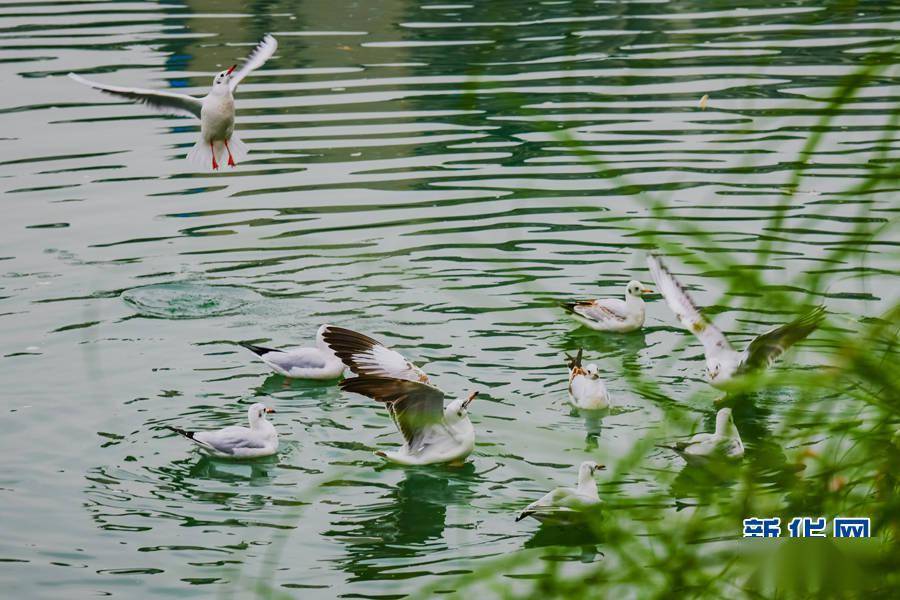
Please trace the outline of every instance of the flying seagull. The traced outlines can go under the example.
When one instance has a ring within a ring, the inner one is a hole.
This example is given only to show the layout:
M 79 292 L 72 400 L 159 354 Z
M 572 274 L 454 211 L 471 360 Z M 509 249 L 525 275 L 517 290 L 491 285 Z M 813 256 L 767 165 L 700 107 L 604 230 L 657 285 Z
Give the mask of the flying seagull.
M 164 114 L 199 118 L 201 122 L 201 137 L 186 156 L 191 162 L 203 166 L 210 165 L 216 171 L 227 152 L 227 165 L 234 167 L 237 160 L 243 160 L 247 154 L 247 147 L 234 132 L 235 107 L 233 94 L 242 80 L 252 71 L 262 66 L 277 50 L 277 40 L 272 36 L 267 34 L 251 53 L 240 70 L 235 71 L 237 64 L 215 76 L 211 90 L 205 97 L 201 98 L 176 93 L 106 85 L 94 82 L 70 72 L 69 77 L 80 83 L 108 94 L 121 97 L 146 106 L 151 109 Z
M 609 407 L 610 399 L 608 391 L 604 382 L 600 377 L 597 365 L 592 363 L 582 367 L 582 361 L 583 349 L 580 348 L 574 357 L 566 355 L 569 372 L 569 383 L 568 390 L 570 404 L 579 410 L 601 410 Z
M 652 291 L 643 287 L 641 283 L 633 280 L 627 284 L 624 301 L 617 298 L 609 298 L 577 301 L 572 303 L 562 303 L 561 306 L 577 320 L 589 328 L 600 331 L 624 333 L 640 329 L 643 325 L 645 317 L 645 304 L 641 295 Z
M 413 364 L 398 352 L 387 347 L 380 342 L 362 333 L 339 327 L 329 326 L 324 329 L 323 337 L 324 341 L 354 374 L 361 375 L 388 377 L 430 383 L 429 379 L 423 370 Z
M 744 447 L 739 433 L 733 421 L 731 408 L 723 408 L 717 411 L 715 433 L 700 433 L 693 436 L 690 440 L 672 445 L 661 445 L 660 447 L 671 449 L 681 456 L 686 462 L 694 464 L 702 464 L 716 459 L 737 460 L 744 456 Z
M 538 500 L 530 504 L 517 515 L 516 522 L 530 516 L 542 522 L 549 522 L 562 523 L 577 521 L 583 512 L 593 509 L 601 504 L 596 482 L 593 477 L 597 470 L 606 468 L 592 461 L 586 461 L 580 464 L 577 487 L 559 487 L 551 491 Z
M 262 403 L 255 403 L 248 410 L 249 428 L 240 426 L 231 426 L 215 431 L 194 432 L 176 427 L 167 426 L 167 428 L 183 436 L 211 455 L 222 458 L 254 458 L 267 456 L 275 454 L 278 448 L 278 434 L 274 427 L 266 418 L 266 414 L 276 412 Z
M 376 451 L 376 455 L 386 460 L 405 465 L 421 465 L 442 463 L 460 466 L 474 449 L 475 431 L 468 415 L 468 407 L 479 392 L 472 392 L 466 397 L 453 400 L 444 407 L 445 393 L 436 387 L 425 383 L 392 377 L 362 375 L 341 381 L 340 388 L 346 391 L 361 394 L 385 404 L 395 424 L 406 442 L 399 451 Z
M 825 307 L 818 306 L 792 322 L 772 329 L 754 338 L 743 351 L 739 352 L 734 349 L 720 330 L 704 318 L 687 292 L 657 256 L 651 254 L 647 259 L 651 274 L 665 300 L 685 328 L 692 332 L 703 343 L 706 360 L 708 381 L 714 386 L 722 386 L 735 377 L 755 370 L 767 368 L 791 346 L 805 338 L 819 326 L 825 315 Z

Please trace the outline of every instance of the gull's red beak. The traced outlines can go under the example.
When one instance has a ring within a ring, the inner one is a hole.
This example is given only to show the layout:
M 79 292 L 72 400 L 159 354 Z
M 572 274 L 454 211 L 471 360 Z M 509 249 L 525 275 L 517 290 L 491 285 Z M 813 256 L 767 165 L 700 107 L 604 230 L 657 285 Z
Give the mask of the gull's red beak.
M 226 73 L 227 75 L 231 75 L 232 73 L 235 69 L 237 65 L 235 64 L 228 69 Z
M 265 411 L 268 414 L 274 413 L 276 412 L 275 409 L 267 407 Z
M 464 408 L 468 408 L 469 404 L 477 397 L 479 393 L 478 391 L 473 391 L 469 396 L 464 402 L 463 405 Z
M 646 289 L 641 289 L 642 293 L 648 294 L 649 293 L 653 293 L 653 290 L 644 288 Z

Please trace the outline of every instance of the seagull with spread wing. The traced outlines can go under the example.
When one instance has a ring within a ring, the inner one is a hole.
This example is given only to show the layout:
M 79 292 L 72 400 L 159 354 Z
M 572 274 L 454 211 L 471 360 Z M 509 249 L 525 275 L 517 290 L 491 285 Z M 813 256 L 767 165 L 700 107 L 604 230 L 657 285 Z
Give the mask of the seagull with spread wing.
M 323 340 L 353 373 L 360 375 L 388 377 L 426 383 L 430 383 L 425 372 L 396 351 L 387 347 L 380 342 L 364 334 L 346 328 L 327 326 L 323 332 Z
M 445 393 L 436 387 L 419 381 L 383 376 L 361 375 L 341 382 L 340 386 L 343 390 L 363 395 L 385 404 L 392 419 L 405 440 L 403 447 L 397 451 L 376 451 L 376 455 L 389 461 L 405 465 L 420 465 L 444 463 L 459 467 L 474 449 L 475 431 L 468 415 L 468 407 L 479 392 L 472 392 L 466 397 L 453 400 L 444 407 Z
M 665 300 L 685 328 L 694 333 L 703 345 L 706 359 L 708 380 L 714 387 L 722 386 L 735 377 L 755 370 L 767 368 L 791 346 L 807 337 L 820 325 L 825 315 L 825 307 L 818 306 L 790 323 L 774 328 L 754 338 L 743 351 L 736 351 L 721 331 L 705 319 L 683 287 L 666 267 L 658 256 L 650 255 L 647 259 L 651 274 Z
M 109 94 L 142 104 L 162 114 L 200 118 L 201 124 L 201 137 L 187 155 L 189 160 L 202 166 L 210 165 L 216 171 L 227 152 L 227 165 L 234 167 L 237 160 L 243 160 L 247 154 L 246 146 L 234 132 L 235 107 L 233 94 L 242 80 L 251 72 L 260 67 L 273 55 L 277 48 L 277 40 L 272 36 L 267 34 L 251 53 L 242 68 L 236 71 L 236 64 L 216 75 L 210 92 L 202 98 L 176 93 L 105 85 L 88 80 L 74 73 L 69 73 L 69 77 L 80 83 Z
M 221 458 L 255 458 L 273 455 L 277 452 L 279 443 L 276 428 L 266 419 L 266 415 L 275 411 L 262 403 L 254 403 L 248 410 L 249 427 L 231 426 L 215 431 L 189 431 L 178 427 L 166 426 L 171 430 L 188 439 L 210 455 Z
M 645 305 L 642 295 L 652 291 L 643 287 L 641 283 L 633 280 L 627 284 L 624 300 L 616 298 L 609 298 L 582 300 L 570 303 L 561 303 L 562 308 L 572 315 L 575 319 L 590 328 L 599 331 L 623 333 L 637 330 L 642 327 L 645 319 Z

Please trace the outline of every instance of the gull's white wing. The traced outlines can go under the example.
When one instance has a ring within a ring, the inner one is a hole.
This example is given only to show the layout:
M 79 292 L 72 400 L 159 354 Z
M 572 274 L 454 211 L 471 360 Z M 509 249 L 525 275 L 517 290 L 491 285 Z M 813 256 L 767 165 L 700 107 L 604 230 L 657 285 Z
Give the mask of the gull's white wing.
M 685 328 L 694 333 L 703 345 L 707 356 L 713 355 L 722 350 L 730 350 L 731 346 L 722 332 L 710 322 L 704 318 L 690 297 L 680 284 L 657 256 L 651 254 L 647 259 L 651 274 L 666 302 Z
M 601 322 L 609 321 L 621 323 L 627 319 L 627 312 L 624 301 L 617 299 L 598 299 L 587 305 L 576 305 L 575 312 L 593 320 Z
M 659 447 L 670 449 L 680 454 L 685 452 L 688 448 L 708 443 L 715 438 L 714 434 L 708 433 L 699 433 L 686 440 L 680 440 L 667 444 L 659 444 Z
M 276 39 L 270 34 L 266 34 L 248 57 L 245 63 L 232 77 L 230 81 L 230 86 L 233 93 L 242 80 L 252 71 L 260 67 L 274 54 L 277 49 L 278 44 Z
M 710 435 L 702 440 L 692 440 L 690 444 L 683 448 L 683 453 L 689 455 L 702 457 L 709 456 L 715 453 L 721 444 L 722 440 L 714 435 Z
M 155 111 L 164 114 L 180 116 L 186 116 L 199 118 L 203 102 L 199 99 L 191 96 L 169 92 L 165 92 L 136 88 L 130 88 L 106 85 L 93 82 L 73 73 L 69 73 L 69 77 L 77 82 L 108 94 L 121 97 L 136 103 L 142 104 Z
M 327 355 L 317 348 L 301 347 L 284 350 L 279 350 L 246 343 L 239 344 L 255 353 L 264 362 L 276 371 L 289 376 L 306 376 L 311 372 L 324 369 L 328 366 L 328 362 L 331 357 Z
M 260 357 L 262 360 L 271 366 L 280 368 L 287 372 L 306 369 L 308 370 L 321 369 L 325 368 L 327 364 L 326 359 L 322 352 L 315 348 L 295 348 L 290 350 L 280 351 L 273 351 L 265 354 Z
M 362 376 L 374 376 L 387 377 L 427 383 L 429 380 L 426 374 L 399 353 L 385 346 L 376 340 L 358 332 L 340 327 L 328 326 L 323 333 L 323 339 L 336 355 L 355 373 Z
M 604 300 L 582 300 L 570 303 L 562 303 L 561 306 L 566 311 L 584 319 L 598 323 L 604 323 L 610 325 L 616 324 L 620 325 L 625 322 L 627 317 L 624 312 L 624 302 L 618 301 L 622 306 L 615 305 L 616 299 L 608 299 Z
M 578 494 L 576 489 L 564 487 L 560 487 L 553 490 L 538 500 L 532 503 L 520 512 L 516 519 L 518 521 L 528 516 L 533 516 L 539 520 L 552 519 L 568 520 L 582 511 L 588 510 L 601 503 L 597 500 Z
M 538 513 L 543 513 L 552 512 L 558 509 L 558 501 L 575 493 L 571 488 L 556 488 L 530 504 L 518 514 L 516 521 L 519 521 L 530 515 Z
M 758 336 L 751 341 L 746 350 L 747 358 L 744 365 L 747 370 L 768 367 L 792 345 L 805 338 L 817 328 L 824 318 L 826 309 L 822 306 L 818 306 L 799 318 L 787 324 L 775 328 Z
M 739 458 L 743 456 L 744 452 L 743 446 L 740 440 L 712 435 L 710 437 L 702 441 L 688 445 L 682 452 L 682 457 L 707 458 Z
M 266 447 L 266 440 L 261 436 L 248 428 L 239 426 L 232 426 L 216 431 L 195 433 L 193 439 L 201 444 L 206 445 L 223 454 L 234 455 L 238 449 L 261 449 Z

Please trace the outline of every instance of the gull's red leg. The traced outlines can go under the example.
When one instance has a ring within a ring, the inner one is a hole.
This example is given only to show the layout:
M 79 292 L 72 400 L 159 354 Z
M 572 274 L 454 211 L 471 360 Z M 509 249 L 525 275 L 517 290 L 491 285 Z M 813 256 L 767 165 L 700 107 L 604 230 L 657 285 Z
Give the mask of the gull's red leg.
M 210 145 L 212 156 L 212 167 L 214 170 L 218 170 L 219 166 L 216 160 L 214 146 L 212 141 L 211 140 Z
M 232 167 L 236 166 L 229 148 L 228 144 L 228 140 L 224 140 L 224 144 L 228 153 L 228 165 Z

